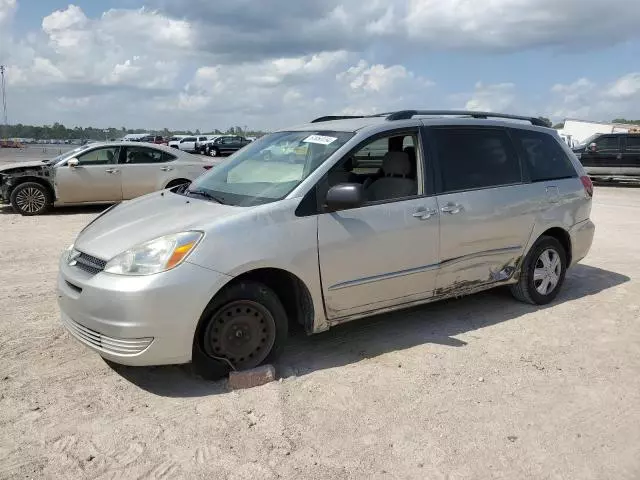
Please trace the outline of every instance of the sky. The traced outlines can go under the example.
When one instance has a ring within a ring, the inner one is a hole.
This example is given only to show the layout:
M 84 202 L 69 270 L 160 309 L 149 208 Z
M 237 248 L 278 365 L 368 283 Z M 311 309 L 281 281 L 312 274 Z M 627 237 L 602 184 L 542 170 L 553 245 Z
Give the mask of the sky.
M 188 129 L 206 131 L 237 126 L 265 129 L 281 128 L 327 114 L 365 114 L 410 108 L 486 110 L 549 117 L 556 121 L 566 118 L 609 120 L 622 117 L 640 119 L 640 0 L 144 0 L 76 0 L 74 4 L 56 0 L 0 0 L 0 63 L 7 66 L 7 95 L 9 123 L 48 124 L 59 122 L 69 126 Z

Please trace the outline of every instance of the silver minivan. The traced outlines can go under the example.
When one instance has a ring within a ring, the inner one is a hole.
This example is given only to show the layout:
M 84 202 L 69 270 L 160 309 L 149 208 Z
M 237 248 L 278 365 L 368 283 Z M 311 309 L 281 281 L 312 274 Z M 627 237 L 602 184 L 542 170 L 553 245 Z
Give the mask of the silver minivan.
M 590 220 L 593 187 L 577 159 L 556 133 L 533 118 L 474 112 L 401 111 L 389 114 L 363 117 L 323 117 L 306 124 L 263 136 L 196 180 L 187 188 L 179 187 L 154 193 L 111 207 L 85 227 L 61 258 L 58 289 L 63 324 L 76 338 L 108 360 L 127 365 L 152 365 L 200 362 L 222 371 L 251 368 L 276 357 L 286 340 L 290 322 L 300 323 L 308 333 L 320 332 L 350 320 L 505 285 L 509 285 L 516 299 L 534 304 L 547 304 L 557 296 L 568 269 L 588 254 L 596 227 Z

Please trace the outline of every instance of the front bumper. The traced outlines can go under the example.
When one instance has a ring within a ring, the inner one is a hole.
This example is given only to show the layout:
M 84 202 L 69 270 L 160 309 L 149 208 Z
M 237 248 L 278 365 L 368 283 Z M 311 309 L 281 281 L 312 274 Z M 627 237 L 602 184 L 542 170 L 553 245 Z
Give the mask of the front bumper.
M 592 245 L 595 232 L 595 224 L 589 219 L 586 220 L 575 225 L 569 231 L 572 249 L 572 265 L 574 265 L 584 258 L 586 257 Z
M 228 282 L 231 277 L 187 262 L 167 272 L 149 276 L 131 277 L 100 273 L 94 275 L 67 264 L 65 252 L 61 258 L 58 279 L 58 298 L 62 322 L 70 333 L 82 343 L 107 359 L 117 363 L 134 366 L 176 364 L 191 362 L 193 338 L 199 319 L 205 307 L 218 290 Z

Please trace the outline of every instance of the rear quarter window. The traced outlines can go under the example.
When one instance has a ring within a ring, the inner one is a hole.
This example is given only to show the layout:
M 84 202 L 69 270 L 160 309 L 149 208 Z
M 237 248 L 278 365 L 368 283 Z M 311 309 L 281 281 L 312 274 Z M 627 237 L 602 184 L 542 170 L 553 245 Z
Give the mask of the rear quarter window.
M 626 151 L 629 153 L 640 153 L 640 134 L 632 134 L 634 135 L 630 135 L 627 137 L 626 146 Z
M 512 136 L 519 147 L 524 159 L 531 181 L 535 182 L 559 179 L 576 177 L 577 174 L 570 159 L 563 148 L 553 136 L 540 132 L 524 130 L 513 130 Z

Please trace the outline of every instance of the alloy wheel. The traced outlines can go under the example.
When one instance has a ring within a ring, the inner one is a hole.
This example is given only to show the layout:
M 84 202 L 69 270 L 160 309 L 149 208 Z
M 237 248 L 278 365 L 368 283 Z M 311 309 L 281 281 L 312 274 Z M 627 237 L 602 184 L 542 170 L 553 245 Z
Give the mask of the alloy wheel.
M 556 288 L 560 280 L 562 272 L 562 264 L 560 256 L 554 249 L 546 249 L 541 254 L 536 261 L 533 279 L 536 290 L 542 295 L 548 295 Z
M 33 187 L 27 187 L 18 192 L 15 199 L 18 207 L 21 210 L 28 213 L 35 213 L 45 208 L 47 202 L 45 193 L 40 189 Z

